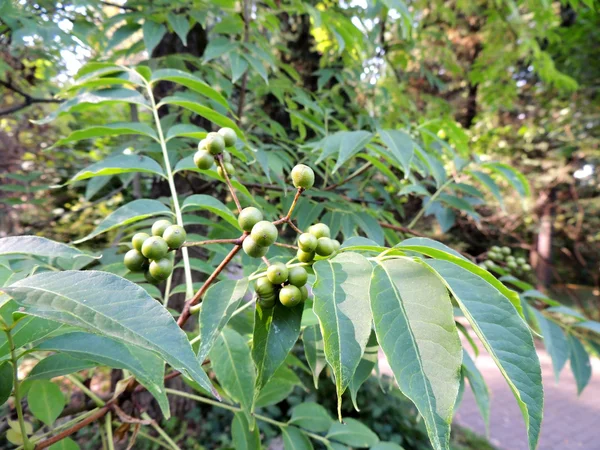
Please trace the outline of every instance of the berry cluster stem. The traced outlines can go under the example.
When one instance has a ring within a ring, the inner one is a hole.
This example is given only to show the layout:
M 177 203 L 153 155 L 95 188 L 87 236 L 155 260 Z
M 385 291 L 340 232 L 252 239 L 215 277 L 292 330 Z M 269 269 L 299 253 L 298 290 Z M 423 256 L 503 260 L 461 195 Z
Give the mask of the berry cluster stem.
M 216 158 L 217 162 L 220 167 L 232 197 L 235 203 L 239 214 L 242 210 L 242 208 L 238 198 L 234 189 L 232 185 L 228 174 L 224 166 L 223 161 L 223 155 L 219 154 Z

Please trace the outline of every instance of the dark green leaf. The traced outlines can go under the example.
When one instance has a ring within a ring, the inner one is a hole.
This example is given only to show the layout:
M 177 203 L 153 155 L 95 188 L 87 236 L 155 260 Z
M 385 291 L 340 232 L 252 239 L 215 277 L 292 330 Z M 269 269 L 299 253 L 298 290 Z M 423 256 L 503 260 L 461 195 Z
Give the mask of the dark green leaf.
M 188 19 L 185 15 L 181 14 L 177 15 L 170 11 L 167 15 L 167 21 L 170 26 L 179 37 L 186 48 L 187 46 L 187 35 L 190 29 L 190 24 Z
M 390 152 L 392 157 L 398 162 L 399 167 L 401 167 L 404 173 L 404 178 L 406 178 L 409 174 L 415 146 L 413 141 L 409 135 L 402 131 L 394 130 L 377 130 L 382 140 Z
M 318 390 L 318 379 L 320 374 L 326 365 L 326 362 L 324 354 L 324 345 L 320 329 L 318 325 L 314 325 L 312 326 L 308 326 L 304 329 L 302 337 L 304 346 L 304 350 L 307 361 L 313 375 L 313 381 L 314 385 Z
M 182 206 L 182 210 L 188 210 L 205 209 L 219 216 L 237 229 L 240 229 L 237 219 L 231 210 L 219 200 L 213 196 L 201 194 L 195 194 L 197 195 L 192 195 L 186 198 Z
M 232 424 L 232 437 L 234 448 L 237 450 L 261 450 L 260 439 L 260 435 L 258 427 L 254 427 L 253 431 L 250 431 L 250 427 L 246 416 L 240 412 L 236 412 Z
M 592 374 L 591 364 L 589 355 L 579 340 L 573 335 L 569 334 L 567 338 L 569 346 L 570 354 L 569 354 L 571 370 L 575 378 L 577 386 L 577 393 L 580 394 L 588 384 Z
M 534 314 L 544 341 L 544 344 L 547 351 L 551 358 L 556 382 L 558 382 L 560 373 L 569 357 L 569 345 L 566 337 L 560 326 L 548 319 L 537 310 L 533 309 Z
M 489 425 L 490 403 L 489 392 L 483 376 L 475 365 L 469 354 L 465 350 L 463 353 L 463 363 L 462 370 L 464 375 L 468 380 L 474 395 L 476 402 L 485 424 L 486 428 L 489 434 Z
M 199 78 L 186 72 L 175 69 L 162 69 L 154 72 L 151 79 L 152 83 L 162 80 L 165 80 L 174 82 L 184 86 L 202 95 L 213 100 L 228 109 L 230 109 L 226 99 L 216 90 Z
M 525 176 L 515 168 L 503 163 L 493 162 L 482 164 L 481 166 L 489 169 L 505 178 L 522 197 L 529 197 L 531 194 L 529 183 Z
M 254 406 L 257 408 L 261 408 L 273 405 L 281 402 L 289 397 L 295 387 L 302 385 L 301 381 L 292 369 L 291 369 L 284 364 L 278 368 L 270 379 L 265 385 L 260 392 Z
M 92 361 L 75 358 L 66 354 L 59 354 L 50 355 L 41 361 L 32 369 L 27 378 L 28 380 L 43 379 L 49 379 L 60 376 L 69 374 L 94 367 L 98 364 Z
M 114 175 L 128 173 L 151 173 L 166 178 L 162 168 L 156 161 L 151 158 L 140 155 L 124 155 L 114 156 L 103 160 L 91 165 L 77 173 L 67 184 L 99 176 Z
M 356 410 L 360 411 L 357 403 L 357 393 L 361 386 L 369 377 L 372 373 L 378 361 L 378 353 L 379 347 L 375 332 L 371 330 L 371 334 L 362 358 L 350 382 L 349 387 L 353 404 Z
M 65 403 L 65 398 L 60 389 L 57 385 L 49 381 L 43 380 L 37 380 L 32 382 L 27 395 L 28 405 L 31 412 L 35 417 L 47 425 L 51 426 L 63 410 Z
M 244 73 L 248 68 L 248 62 L 239 54 L 235 52 L 230 52 L 230 62 L 232 77 L 231 82 L 234 83 L 242 77 Z
M 84 129 L 75 131 L 65 138 L 61 139 L 55 143 L 52 147 L 55 147 L 82 140 L 102 137 L 126 135 L 131 135 L 129 134 L 146 136 L 158 141 L 156 133 L 151 127 L 146 124 L 137 122 L 133 123 L 116 123 L 89 127 Z
M 207 62 L 211 60 L 219 57 L 229 52 L 238 46 L 237 44 L 228 40 L 227 38 L 221 37 L 217 37 L 210 40 L 210 41 L 204 52 L 204 61 Z
M 281 427 L 283 439 L 284 446 L 284 450 L 312 450 L 313 446 L 311 442 L 304 432 L 297 428 L 292 426 Z
M 145 20 L 143 26 L 142 25 L 144 43 L 148 52 L 148 56 L 151 57 L 154 49 L 159 43 L 167 30 L 164 24 L 160 24 L 150 20 Z
M 12 365 L 8 362 L 0 363 L 0 407 L 3 406 L 10 396 L 12 392 L 13 384 L 13 369 Z
M 292 411 L 292 416 L 289 422 L 290 423 L 312 432 L 319 433 L 328 431 L 333 421 L 331 417 L 324 407 L 317 403 L 311 402 L 303 402 L 294 407 Z

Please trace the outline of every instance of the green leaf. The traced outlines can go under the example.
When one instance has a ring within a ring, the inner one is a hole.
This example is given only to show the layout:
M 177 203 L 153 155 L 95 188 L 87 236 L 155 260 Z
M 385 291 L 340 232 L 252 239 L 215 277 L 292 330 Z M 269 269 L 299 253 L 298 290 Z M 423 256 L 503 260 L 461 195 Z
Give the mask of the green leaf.
M 81 239 L 74 241 L 75 245 L 91 239 L 103 233 L 119 227 L 133 223 L 141 220 L 159 215 L 168 215 L 174 217 L 172 211 L 162 203 L 157 200 L 143 199 L 138 199 L 124 205 L 115 210 L 100 223 L 93 232 Z
M 183 44 L 187 47 L 187 35 L 190 29 L 190 24 L 188 19 L 184 14 L 177 15 L 170 11 L 167 15 L 167 21 L 168 23 L 181 40 Z
M 282 434 L 284 446 L 284 450 L 311 450 L 314 448 L 311 442 L 304 432 L 297 428 L 292 426 L 287 426 L 285 427 L 281 427 Z
M 560 326 L 545 317 L 542 313 L 533 308 L 533 312 L 537 321 L 541 333 L 544 340 L 544 344 L 547 351 L 551 358 L 556 381 L 558 384 L 560 372 L 569 358 L 569 345 L 566 337 Z
M 205 359 L 213 345 L 218 335 L 228 322 L 234 312 L 238 307 L 246 292 L 248 287 L 248 279 L 244 278 L 239 280 L 224 280 L 212 285 L 206 292 L 202 301 L 202 306 L 199 314 L 200 344 L 198 352 L 198 358 L 201 362 Z
M 403 450 L 405 449 L 397 444 L 390 442 L 379 442 L 379 443 L 375 445 L 370 447 L 371 450 Z
M 238 46 L 237 44 L 223 37 L 218 37 L 211 39 L 204 52 L 204 62 L 207 62 L 211 60 L 219 57 L 229 52 Z
M 518 192 L 521 197 L 529 197 L 531 193 L 529 182 L 525 176 L 515 168 L 503 163 L 495 162 L 490 162 L 481 165 L 491 170 L 506 179 L 507 182 Z
M 80 450 L 80 447 L 73 439 L 69 438 L 65 438 L 56 443 L 49 447 L 49 450 Z
M 458 392 L 462 350 L 453 315 L 453 309 L 446 288 L 428 269 L 417 262 L 403 258 L 379 262 L 374 271 L 370 289 L 370 299 L 378 341 L 387 358 L 402 393 L 412 400 L 423 417 L 433 449 L 449 449 L 450 427 L 454 406 Z
M 366 426 L 357 420 L 350 418 L 345 418 L 344 423 L 334 422 L 329 430 L 326 437 L 333 440 L 352 446 L 354 448 L 365 448 L 373 446 L 379 442 L 378 436 Z
M 338 158 L 332 172 L 333 174 L 348 161 L 353 156 L 364 148 L 372 138 L 372 133 L 362 130 L 357 131 L 351 131 L 337 132 L 342 133 Z
M 156 133 L 151 127 L 146 124 L 137 122 L 131 123 L 123 122 L 125 123 L 116 123 L 89 127 L 84 129 L 75 131 L 65 138 L 61 139 L 54 144 L 51 148 L 82 140 L 102 137 L 128 135 L 139 135 L 146 136 L 158 141 Z
M 467 352 L 463 350 L 463 363 L 462 370 L 464 375 L 467 379 L 472 390 L 478 407 L 485 424 L 488 435 L 489 432 L 490 398 L 488 388 L 482 375 Z
M 255 397 L 257 397 L 261 390 L 284 361 L 297 340 L 299 335 L 303 308 L 302 303 L 290 309 L 278 303 L 272 308 L 264 309 L 258 305 L 256 307 L 253 333 L 252 356 L 257 369 L 256 390 Z
M 368 343 L 362 358 L 349 384 L 349 388 L 353 405 L 356 410 L 359 411 L 357 403 L 357 393 L 361 386 L 369 377 L 372 373 L 378 361 L 378 355 L 379 345 L 374 331 L 371 331 Z
M 511 302 L 498 290 L 487 281 L 476 274 L 450 261 L 438 260 L 423 261 L 436 272 L 451 292 L 477 335 L 505 378 L 515 397 L 523 415 L 528 433 L 530 449 L 534 449 L 537 444 L 543 412 L 543 391 L 540 365 L 529 328 Z
M 301 381 L 292 369 L 291 369 L 284 364 L 277 369 L 273 375 L 265 385 L 260 392 L 254 406 L 256 408 L 262 408 L 279 403 L 288 398 L 296 386 L 302 385 Z
M 168 141 L 176 137 L 187 137 L 194 138 L 200 140 L 206 137 L 207 131 L 197 126 L 190 124 L 176 124 L 170 128 L 166 134 L 166 140 Z M 192 161 L 193 164 L 193 158 Z
M 319 433 L 328 431 L 333 421 L 331 417 L 324 407 L 317 403 L 311 402 L 303 402 L 294 407 L 292 411 L 292 416 L 289 422 L 290 423 L 312 432 Z
M 219 200 L 212 196 L 200 194 L 188 196 L 183 203 L 182 208 L 183 211 L 188 210 L 205 209 L 217 215 L 239 230 L 241 229 L 239 225 L 236 217 L 230 209 Z
M 35 380 L 30 386 L 27 397 L 28 405 L 31 412 L 35 417 L 47 425 L 51 426 L 63 410 L 65 403 L 65 398 L 60 389 L 57 385 L 49 381 L 43 380 Z
M 127 155 L 124 154 L 116 156 L 110 157 L 89 166 L 79 172 L 65 184 L 69 184 L 78 181 L 100 176 L 114 175 L 128 173 L 149 173 L 158 175 L 166 179 L 167 178 L 161 166 L 154 159 L 140 155 Z
M 41 257 L 73 259 L 86 258 L 94 258 L 69 245 L 56 242 L 46 238 L 35 236 L 8 236 L 10 237 L 0 238 L 0 256 L 5 255 L 29 255 Z
M 494 276 L 484 269 L 473 263 L 463 256 L 443 244 L 428 238 L 410 238 L 399 243 L 395 248 L 417 252 L 431 257 L 436 259 L 449 261 L 465 269 L 483 279 L 508 298 L 513 305 L 518 310 L 520 316 L 523 317 L 522 305 L 518 294 L 514 291 L 509 289 Z
M 348 386 L 361 359 L 371 331 L 371 314 L 366 300 L 369 295 L 369 286 L 372 269 L 370 262 L 363 256 L 357 253 L 348 252 L 339 254 L 333 258 L 316 262 L 313 266 L 317 279 L 313 287 L 314 301 L 314 312 L 318 316 L 324 341 L 325 356 L 334 373 L 338 398 L 338 412 L 341 416 L 341 396 Z
M 570 352 L 569 356 L 571 369 L 576 381 L 578 395 L 580 395 L 589 382 L 592 374 L 592 370 L 589 355 L 579 340 L 573 335 L 569 334 L 567 338 Z
M 410 136 L 403 131 L 395 130 L 380 130 L 377 131 L 383 142 L 387 147 L 390 152 L 392 157 L 397 161 L 399 166 L 402 167 L 405 179 L 407 178 L 410 172 L 411 163 L 414 155 L 414 143 Z
M 2 362 L 4 363 L 0 363 L 0 408 L 8 400 L 12 392 L 13 384 L 13 368 L 11 364 L 7 362 Z
M 580 322 L 574 325 L 575 327 L 580 328 L 581 328 L 592 331 L 596 333 L 600 334 L 600 322 L 594 321 L 589 320 L 589 321 Z
M 142 27 L 143 33 L 143 38 L 149 57 L 152 57 L 152 53 L 154 49 L 159 43 L 163 37 L 167 30 L 164 24 L 160 24 L 150 20 L 145 20 Z
M 248 68 L 248 62 L 239 54 L 235 52 L 231 52 L 229 56 L 230 58 L 230 62 L 232 77 L 231 81 L 234 85 L 236 81 L 242 77 L 244 73 Z
M 111 88 L 84 92 L 71 99 L 64 102 L 48 116 L 40 120 L 32 122 L 38 125 L 44 125 L 56 119 L 59 115 L 68 111 L 74 112 L 86 109 L 89 104 L 94 104 L 107 103 L 110 105 L 115 103 L 124 102 L 138 105 L 150 109 L 150 105 L 144 96 L 134 90 L 123 88 Z
M 263 64 L 260 60 L 256 58 L 250 53 L 243 53 L 242 56 L 250 65 L 261 77 L 268 86 L 268 74 Z
M 254 427 L 252 431 L 250 431 L 250 427 L 246 416 L 240 412 L 236 412 L 232 424 L 232 437 L 234 448 L 237 450 L 261 450 L 260 439 L 260 433 L 258 427 Z
M 27 314 L 49 319 L 75 326 L 90 332 L 107 336 L 127 344 L 142 347 L 159 355 L 175 369 L 180 371 L 217 396 L 215 391 L 197 359 L 185 334 L 177 325 L 170 313 L 161 305 L 148 295 L 144 289 L 116 275 L 95 271 L 65 271 L 56 273 L 41 273 L 20 281 L 5 289 L 6 293 L 13 297 L 18 304 L 24 307 Z
M 165 98 L 159 103 L 158 107 L 165 105 L 173 105 L 185 108 L 191 111 L 221 127 L 227 127 L 231 128 L 235 131 L 239 138 L 245 141 L 246 139 L 242 132 L 233 120 L 217 112 L 211 108 L 200 104 L 187 98 L 178 96 L 170 96 Z
M 220 104 L 229 110 L 230 108 L 226 99 L 216 90 L 199 78 L 186 72 L 175 69 L 162 69 L 154 72 L 151 79 L 152 83 L 162 80 L 171 81 L 184 86 Z
M 210 352 L 210 356 L 212 367 L 221 386 L 229 396 L 239 403 L 243 411 L 246 415 L 248 422 L 252 424 L 254 420 L 252 413 L 253 400 L 255 380 L 256 378 L 255 369 L 251 358 L 250 349 L 245 339 L 235 331 L 229 328 L 224 328 L 217 338 L 213 347 Z
M 32 369 L 27 378 L 28 380 L 43 379 L 48 379 L 73 373 L 94 367 L 98 364 L 92 361 L 75 358 L 66 354 L 59 354 L 50 355 L 41 361 Z
M 43 338 L 55 331 L 62 326 L 62 324 L 52 321 L 36 317 L 27 317 L 20 319 L 11 332 L 13 339 L 15 348 L 19 348 Z M 0 359 L 11 352 L 5 333 L 1 333 L 0 336 Z M 11 302 L 14 306 L 14 302 Z
M 103 365 L 113 368 L 129 370 L 136 378 L 156 399 L 165 417 L 170 417 L 169 405 L 164 386 L 164 362 L 158 355 L 144 348 L 124 343 L 117 339 L 83 332 L 77 331 L 54 337 L 43 342 L 36 347 L 40 350 L 52 350 L 62 352 L 54 357 L 69 357 L 78 359 L 80 363 L 92 361 L 98 365 Z
M 487 188 L 490 193 L 494 196 L 499 203 L 504 210 L 504 204 L 502 194 L 499 187 L 495 182 L 492 177 L 485 173 L 480 171 L 471 171 L 468 173 Z
M 305 355 L 309 366 L 313 375 L 313 382 L 316 389 L 318 389 L 318 379 L 320 374 L 326 365 L 326 362 L 324 354 L 324 345 L 320 329 L 318 325 L 313 325 L 305 328 L 302 335 Z

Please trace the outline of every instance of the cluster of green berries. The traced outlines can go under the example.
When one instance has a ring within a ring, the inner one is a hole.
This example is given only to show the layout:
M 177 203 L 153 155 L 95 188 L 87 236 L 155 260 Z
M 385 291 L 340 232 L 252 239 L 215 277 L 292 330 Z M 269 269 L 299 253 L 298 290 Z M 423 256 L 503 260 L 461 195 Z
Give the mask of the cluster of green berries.
M 263 215 L 261 211 L 254 207 L 246 207 L 240 213 L 238 219 L 238 223 L 243 230 L 250 233 L 244 240 L 242 245 L 245 252 L 248 256 L 255 258 L 259 258 L 266 255 L 270 246 L 277 240 L 278 235 L 278 231 L 275 225 L 269 221 L 263 220 Z
M 330 238 L 331 234 L 328 226 L 322 223 L 318 223 L 309 227 L 307 232 L 301 234 L 298 238 L 298 246 L 297 257 L 300 262 L 309 263 L 313 261 L 316 255 L 326 257 L 331 255 L 339 249 L 341 244 L 338 240 Z
M 255 289 L 258 304 L 263 308 L 273 308 L 277 299 L 283 306 L 291 308 L 308 299 L 308 290 L 306 286 L 308 275 L 306 270 L 300 266 L 288 268 L 284 263 L 279 262 L 271 265 L 267 268 L 266 276 L 256 280 Z
M 194 163 L 199 170 L 206 170 L 211 168 L 215 161 L 215 156 L 223 154 L 223 166 L 229 176 L 235 174 L 235 169 L 231 162 L 231 155 L 225 151 L 225 148 L 234 146 L 237 140 L 237 136 L 234 130 L 230 128 L 222 128 L 215 132 L 211 132 L 207 134 L 206 138 L 200 141 L 198 145 L 198 150 L 193 157 Z M 223 170 L 219 164 L 217 169 L 220 176 L 224 178 Z
M 132 239 L 132 244 L 133 248 L 124 255 L 124 265 L 132 272 L 140 272 L 144 271 L 146 280 L 151 283 L 156 284 L 168 278 L 173 270 L 173 260 L 168 256 L 168 252 L 179 248 L 183 245 L 186 239 L 186 233 L 183 227 L 177 225 L 173 225 L 169 220 L 162 219 L 155 222 L 151 229 L 152 236 L 144 232 L 136 233 Z
M 503 265 L 504 269 L 511 273 L 520 274 L 531 271 L 531 267 L 523 257 L 516 257 L 511 254 L 512 252 L 510 248 L 505 246 L 505 247 L 492 246 L 487 254 L 488 259 L 482 263 L 482 267 L 489 269 Z

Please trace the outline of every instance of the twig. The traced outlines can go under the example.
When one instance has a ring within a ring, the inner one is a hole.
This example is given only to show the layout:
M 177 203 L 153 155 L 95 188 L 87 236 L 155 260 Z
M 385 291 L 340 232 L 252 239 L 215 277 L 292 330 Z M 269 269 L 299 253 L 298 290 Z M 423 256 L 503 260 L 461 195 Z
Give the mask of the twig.
M 271 265 L 270 261 L 265 257 L 267 256 L 264 256 L 263 255 L 262 260 L 267 266 L 267 267 Z
M 281 247 L 287 248 L 295 250 L 298 250 L 298 247 L 294 245 L 283 243 L 275 242 L 274 245 Z
M 368 162 L 362 166 L 349 176 L 343 180 L 339 182 L 329 186 L 324 189 L 326 191 L 330 191 L 344 184 L 365 172 L 367 170 L 372 166 L 372 163 Z
M 6 88 L 24 97 L 25 101 L 22 103 L 0 110 L 0 116 L 7 115 L 16 112 L 29 106 L 35 103 L 62 103 L 63 100 L 51 98 L 44 98 L 34 97 L 28 94 L 12 84 L 12 83 L 0 79 L 0 84 Z
M 426 235 L 411 229 L 407 227 L 394 225 L 379 221 L 380 222 L 378 222 L 381 227 L 390 229 L 408 234 L 411 234 L 415 236 L 422 237 L 427 237 Z
M 181 246 L 184 247 L 191 247 L 208 245 L 215 244 L 237 244 L 241 243 L 239 238 L 235 239 L 215 239 L 211 240 L 199 241 L 186 242 Z
M 242 211 L 241 205 L 233 187 L 229 178 L 229 176 L 224 166 L 223 161 L 223 155 L 219 154 L 217 157 L 217 162 L 221 169 L 223 175 L 232 197 L 235 203 L 238 210 L 238 213 Z

